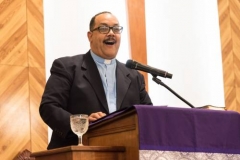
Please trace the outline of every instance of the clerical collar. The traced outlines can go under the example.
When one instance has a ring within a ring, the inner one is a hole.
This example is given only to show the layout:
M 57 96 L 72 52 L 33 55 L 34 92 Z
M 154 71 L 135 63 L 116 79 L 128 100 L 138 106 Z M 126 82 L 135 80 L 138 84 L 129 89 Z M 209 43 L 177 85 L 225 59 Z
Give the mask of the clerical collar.
M 102 64 L 110 65 L 116 63 L 116 59 L 115 58 L 110 60 L 106 59 L 104 59 L 100 57 L 94 53 L 93 54 L 92 50 L 90 50 L 91 55 L 94 60 L 95 61 Z

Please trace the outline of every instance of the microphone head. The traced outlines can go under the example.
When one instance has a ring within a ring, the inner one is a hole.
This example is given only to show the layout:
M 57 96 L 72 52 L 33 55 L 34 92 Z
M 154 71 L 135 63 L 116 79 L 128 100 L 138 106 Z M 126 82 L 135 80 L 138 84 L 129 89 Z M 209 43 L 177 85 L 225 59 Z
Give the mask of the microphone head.
M 131 69 L 134 69 L 136 64 L 136 62 L 130 59 L 128 60 L 127 61 L 125 65 L 127 67 Z
M 172 74 L 169 73 L 165 71 L 155 68 L 152 67 L 147 65 L 144 65 L 140 63 L 130 59 L 126 62 L 125 66 L 131 69 L 139 70 L 145 72 L 149 73 L 156 77 L 156 76 L 160 76 L 166 78 L 172 78 Z

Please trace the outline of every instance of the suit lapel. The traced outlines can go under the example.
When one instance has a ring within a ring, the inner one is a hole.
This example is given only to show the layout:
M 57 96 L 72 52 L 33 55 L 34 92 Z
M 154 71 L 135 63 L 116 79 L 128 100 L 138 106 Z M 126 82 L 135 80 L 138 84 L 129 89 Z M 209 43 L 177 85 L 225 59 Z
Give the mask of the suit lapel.
M 128 89 L 131 82 L 131 81 L 128 77 L 129 73 L 123 65 L 117 61 L 116 74 L 116 84 L 117 100 L 117 109 L 120 109 L 122 102 L 126 94 Z
M 102 81 L 99 72 L 95 63 L 91 56 L 90 51 L 85 55 L 85 57 L 82 66 L 82 68 L 86 69 L 86 71 L 84 75 L 91 85 L 95 92 L 99 100 L 108 113 L 109 113 L 108 105 L 107 102 L 104 90 L 102 83 Z

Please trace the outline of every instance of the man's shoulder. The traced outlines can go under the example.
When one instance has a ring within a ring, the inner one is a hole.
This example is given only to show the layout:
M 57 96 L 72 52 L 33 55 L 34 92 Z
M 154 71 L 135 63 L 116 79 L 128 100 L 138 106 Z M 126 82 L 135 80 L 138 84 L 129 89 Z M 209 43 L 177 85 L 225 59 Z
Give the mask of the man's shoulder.
M 82 57 L 86 54 L 79 54 L 77 55 L 70 56 L 60 57 L 56 59 L 56 61 L 69 62 L 73 62 L 71 63 L 75 62 L 78 62 L 84 58 Z
M 89 57 L 90 53 L 89 50 L 87 53 L 81 54 L 70 56 L 60 57 L 54 60 L 55 64 L 57 62 L 61 63 L 66 66 L 73 66 L 77 65 L 77 66 L 81 64 L 82 64 L 83 61 L 85 57 Z
M 76 68 L 82 67 L 81 66 L 84 60 L 84 57 L 88 54 L 77 54 L 79 55 L 70 56 L 60 57 L 54 60 L 51 68 L 51 72 L 53 71 L 65 69 L 69 71 L 67 72 L 73 72 L 77 69 Z
M 127 67 L 126 66 L 125 64 L 119 61 L 117 61 L 118 68 L 124 73 L 127 74 L 134 75 L 138 76 L 136 75 L 140 75 L 140 74 L 137 70 L 131 69 Z

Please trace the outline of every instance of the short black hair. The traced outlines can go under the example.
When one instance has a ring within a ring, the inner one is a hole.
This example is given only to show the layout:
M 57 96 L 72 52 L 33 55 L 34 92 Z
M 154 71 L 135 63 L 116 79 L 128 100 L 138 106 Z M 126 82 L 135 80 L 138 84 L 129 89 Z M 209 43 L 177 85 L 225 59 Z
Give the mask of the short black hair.
M 108 11 L 105 11 L 98 13 L 92 17 L 90 21 L 89 28 L 90 31 L 94 29 L 93 27 L 95 26 L 95 19 L 98 15 L 105 14 L 105 13 L 112 14 L 112 13 Z

